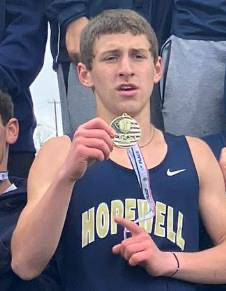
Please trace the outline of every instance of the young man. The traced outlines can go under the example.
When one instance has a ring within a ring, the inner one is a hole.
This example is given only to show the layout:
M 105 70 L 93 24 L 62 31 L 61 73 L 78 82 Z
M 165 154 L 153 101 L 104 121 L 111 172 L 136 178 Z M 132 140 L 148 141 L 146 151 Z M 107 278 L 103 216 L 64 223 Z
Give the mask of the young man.
M 195 290 L 195 283 L 219 283 L 226 282 L 226 206 L 223 177 L 217 162 L 208 147 L 200 140 L 163 134 L 150 123 L 150 97 L 154 84 L 158 82 L 161 76 L 161 68 L 156 37 L 150 26 L 141 16 L 130 10 L 110 10 L 103 13 L 90 21 L 82 33 L 81 40 L 81 62 L 78 66 L 80 80 L 84 85 L 93 89 L 96 95 L 97 118 L 84 124 L 76 131 L 72 142 L 66 137 L 49 141 L 41 150 L 32 168 L 28 187 L 29 195 L 28 203 L 21 216 L 13 236 L 12 247 L 13 257 L 12 266 L 16 273 L 23 278 L 30 279 L 38 275 L 56 251 L 56 255 L 65 290 Z M 140 123 L 141 133 L 139 145 L 132 148 L 134 156 L 126 150 L 112 145 L 118 142 L 117 135 L 109 125 L 113 121 L 115 129 L 121 128 L 123 132 L 131 129 L 131 136 L 135 137 L 140 134 L 136 122 Z M 201 214 L 207 230 L 216 247 L 202 252 L 198 252 L 199 244 L 199 214 Z M 136 151 L 139 147 L 149 171 L 145 171 L 141 156 Z M 130 159 L 136 170 L 132 170 Z M 124 112 L 133 117 L 132 122 L 128 116 Z M 148 183 L 150 181 L 151 192 Z
M 47 267 L 44 273 L 38 278 L 29 282 L 24 281 L 17 277 L 11 268 L 11 257 L 10 244 L 12 233 L 16 225 L 19 216 L 26 203 L 26 191 L 27 186 L 26 184 L 26 180 L 17 178 L 8 178 L 7 167 L 9 145 L 14 144 L 17 139 L 19 131 L 18 123 L 17 119 L 13 118 L 13 105 L 11 99 L 8 94 L 4 93 L 0 89 L 0 287 L 1 291 L 10 291 L 14 290 L 19 291 L 39 291 L 50 290 L 59 291 L 60 287 L 57 276 L 56 267 L 54 267 L 53 263 Z
M 68 1 L 62 0 L 47 0 L 47 12 L 50 22 L 52 35 L 51 40 L 51 44 L 54 61 L 54 67 L 57 71 L 61 102 L 61 108 L 64 133 L 72 137 L 78 126 L 96 116 L 95 99 L 94 95 L 91 89 L 85 87 L 80 83 L 75 66 L 72 61 L 77 64 L 80 53 L 80 36 L 82 29 L 86 26 L 90 19 L 104 11 L 103 10 L 125 8 L 133 10 L 144 16 L 153 27 L 157 33 L 157 37 L 161 46 L 170 35 L 171 10 L 173 0 L 152 0 L 148 1 L 142 0 L 135 1 L 127 0 L 72 0 Z M 157 127 L 163 129 L 163 124 L 160 103 L 159 88 L 157 87 L 154 92 L 152 99 L 152 119 Z

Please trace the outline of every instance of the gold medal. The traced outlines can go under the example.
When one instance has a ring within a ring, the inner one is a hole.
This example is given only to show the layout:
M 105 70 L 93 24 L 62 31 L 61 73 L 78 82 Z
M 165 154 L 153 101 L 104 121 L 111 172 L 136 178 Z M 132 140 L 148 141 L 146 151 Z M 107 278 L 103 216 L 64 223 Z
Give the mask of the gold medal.
M 139 125 L 137 121 L 127 114 L 123 113 L 122 115 L 114 119 L 111 123 L 111 127 L 115 130 L 116 134 L 113 140 L 114 145 L 120 148 L 127 149 L 133 146 L 138 143 L 141 136 L 141 130 Z

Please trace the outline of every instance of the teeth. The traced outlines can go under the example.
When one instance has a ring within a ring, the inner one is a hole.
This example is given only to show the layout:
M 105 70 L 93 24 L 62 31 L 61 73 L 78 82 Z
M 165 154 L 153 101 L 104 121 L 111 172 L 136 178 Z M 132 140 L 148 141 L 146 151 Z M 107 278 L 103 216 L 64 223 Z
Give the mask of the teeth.
M 134 89 L 130 86 L 123 86 L 119 89 L 124 90 L 129 90 Z

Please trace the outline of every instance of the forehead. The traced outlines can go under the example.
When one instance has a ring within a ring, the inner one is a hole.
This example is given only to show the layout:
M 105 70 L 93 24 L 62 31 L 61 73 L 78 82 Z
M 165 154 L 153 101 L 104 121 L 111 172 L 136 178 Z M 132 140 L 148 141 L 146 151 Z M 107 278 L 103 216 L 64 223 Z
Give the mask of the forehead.
M 94 54 L 97 55 L 101 54 L 108 51 L 117 50 L 122 50 L 137 49 L 141 49 L 149 51 L 150 49 L 150 44 L 147 38 L 144 34 L 136 35 L 132 34 L 128 32 L 126 33 L 108 34 L 100 36 L 95 42 L 94 47 Z

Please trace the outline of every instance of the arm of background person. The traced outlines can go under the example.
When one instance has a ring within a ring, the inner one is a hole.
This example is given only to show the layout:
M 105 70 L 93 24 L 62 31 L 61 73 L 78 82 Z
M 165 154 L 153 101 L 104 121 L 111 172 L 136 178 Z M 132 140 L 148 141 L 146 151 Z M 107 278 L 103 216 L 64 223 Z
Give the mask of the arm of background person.
M 13 0 L 9 0 L 6 5 L 7 13 L 7 21 L 3 40 L 0 43 L 0 87 L 7 89 L 15 94 L 21 92 L 24 88 L 28 88 L 37 76 L 43 65 L 47 36 L 47 19 L 44 12 L 45 12 L 44 0 L 35 1 L 27 0 L 21 1 Z
M 85 0 L 47 0 L 47 7 L 46 12 L 50 21 L 57 21 L 60 29 L 60 38 L 65 38 L 65 42 L 69 56 L 77 64 L 79 60 L 80 48 L 80 36 L 81 32 L 88 22 L 88 6 L 91 1 Z

